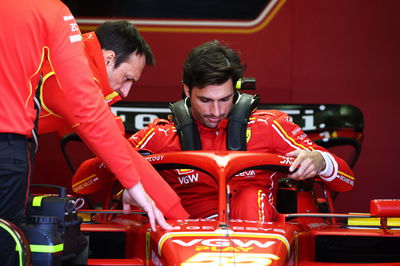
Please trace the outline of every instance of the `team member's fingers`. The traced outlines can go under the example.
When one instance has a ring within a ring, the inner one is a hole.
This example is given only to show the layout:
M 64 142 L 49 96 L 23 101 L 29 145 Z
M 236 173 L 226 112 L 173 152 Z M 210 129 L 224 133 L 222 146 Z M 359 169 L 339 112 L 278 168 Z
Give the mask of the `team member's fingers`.
M 161 211 L 157 208 L 156 207 L 155 214 L 155 218 L 157 222 L 163 229 L 167 230 L 171 230 L 172 228 L 172 226 L 167 223 L 164 217 L 164 216 Z
M 154 209 L 153 210 L 152 206 L 147 210 L 146 210 L 149 220 L 151 228 L 152 231 L 156 231 L 156 226 Z
M 140 206 L 143 210 L 147 212 L 152 230 L 156 230 L 156 222 L 155 224 L 156 219 L 155 214 L 157 211 L 160 213 L 157 221 L 162 229 L 168 230 L 172 228 L 165 220 L 162 214 L 155 205 L 155 204 L 145 191 L 141 183 L 139 183 L 132 187 L 133 188 L 125 189 L 124 193 L 125 197 L 123 197 L 124 203 L 130 204 L 135 203 Z

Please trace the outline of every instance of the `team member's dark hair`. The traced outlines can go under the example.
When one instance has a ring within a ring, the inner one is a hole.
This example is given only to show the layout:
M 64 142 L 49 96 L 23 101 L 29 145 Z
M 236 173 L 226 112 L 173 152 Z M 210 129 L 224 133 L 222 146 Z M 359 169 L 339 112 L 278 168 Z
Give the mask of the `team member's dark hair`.
M 203 44 L 193 49 L 188 56 L 184 64 L 183 71 L 183 83 L 187 85 L 190 92 L 194 86 L 201 88 L 214 84 L 219 85 L 225 83 L 228 79 L 232 78 L 233 84 L 236 84 L 237 80 L 241 78 L 245 69 L 244 65 L 241 64 L 239 56 L 235 51 L 228 47 L 223 45 L 218 40 L 214 40 Z
M 102 49 L 108 50 L 112 50 L 116 55 L 116 62 L 114 67 L 117 68 L 121 63 L 125 62 L 132 53 L 135 52 L 140 55 L 144 55 L 146 60 L 146 64 L 151 66 L 154 65 L 155 61 L 150 47 L 134 26 L 134 25 L 127 21 L 110 21 L 102 24 L 97 28 L 95 32 L 100 43 Z

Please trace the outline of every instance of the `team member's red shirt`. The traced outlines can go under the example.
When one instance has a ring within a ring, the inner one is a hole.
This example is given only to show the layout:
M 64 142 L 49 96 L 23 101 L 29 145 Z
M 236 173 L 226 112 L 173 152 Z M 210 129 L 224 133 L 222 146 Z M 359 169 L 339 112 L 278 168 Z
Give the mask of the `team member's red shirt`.
M 353 187 L 354 181 L 353 173 L 344 161 L 312 142 L 298 126 L 290 121 L 289 116 L 282 112 L 274 110 L 260 110 L 252 115 L 248 124 L 247 135 L 247 150 L 257 152 L 266 152 L 285 155 L 287 153 L 296 149 L 302 149 L 311 151 L 316 150 L 321 151 L 326 160 L 332 160 L 328 167 L 320 177 L 330 189 L 337 191 L 344 191 L 349 190 Z M 217 213 L 218 191 L 214 180 L 200 171 L 184 169 L 162 171 L 163 178 L 169 183 L 182 199 L 182 204 L 192 218 L 205 217 Z M 132 136 L 129 141 L 137 148 L 155 153 L 179 151 L 180 147 L 179 138 L 173 123 L 169 121 L 158 119 Z M 230 182 L 231 190 L 234 191 L 250 183 L 261 188 L 267 188 L 269 192 L 268 199 L 271 203 L 275 203 L 275 193 L 278 175 L 274 172 L 249 170 L 236 175 Z M 199 131 L 201 138 L 202 150 L 226 150 L 226 136 L 227 118 L 220 123 L 216 129 L 211 129 L 198 124 Z
M 71 111 L 75 116 L 80 129 L 81 137 L 97 156 L 99 156 L 118 178 L 124 187 L 132 187 L 141 179 L 149 176 L 158 177 L 157 173 L 145 159 L 134 151 L 123 137 L 114 118 L 92 78 L 92 74 L 88 66 L 78 25 L 69 10 L 60 0 L 2 0 L 0 11 L 0 55 L 1 59 L 0 70 L 0 84 L 2 95 L 0 99 L 0 132 L 16 133 L 24 135 L 29 135 L 32 129 L 35 116 L 32 97 L 35 93 L 35 88 L 38 82 L 40 70 L 46 55 L 55 72 Z
M 40 97 L 42 108 L 39 121 L 39 133 L 43 134 L 56 131 L 61 136 L 74 131 L 80 132 L 81 128 L 75 117 L 70 113 L 70 107 L 67 102 L 49 61 L 45 61 L 42 69 L 43 77 Z M 166 217 L 172 219 L 183 218 L 187 218 L 188 214 L 185 212 L 180 203 L 180 199 L 177 195 L 165 181 L 157 175 L 148 175 L 148 177 L 141 180 L 146 191 Z M 109 81 L 100 44 L 94 32 L 83 34 L 83 41 L 85 45 L 85 52 L 89 62 L 90 67 L 93 73 L 93 78 L 102 94 L 106 102 L 110 105 L 121 99 L 117 93 L 109 87 Z M 95 160 L 90 160 L 85 162 L 79 169 L 76 175 L 81 175 L 82 169 L 96 172 L 104 168 L 97 169 L 98 165 Z M 124 132 L 124 127 L 121 119 L 116 116 L 115 119 L 119 123 L 121 132 Z M 107 176 L 103 174 L 102 178 L 111 178 L 114 176 L 107 171 Z
M 68 102 L 64 99 L 64 95 L 49 61 L 45 60 L 41 71 L 42 73 L 42 82 L 40 98 L 42 108 L 41 110 L 39 122 L 39 134 L 43 134 L 51 132 L 57 132 L 60 137 L 68 133 L 72 133 L 74 130 L 73 128 L 78 126 L 76 119 L 70 111 L 70 107 L 68 106 Z M 106 102 L 110 105 L 120 100 L 121 98 L 109 85 L 109 81 L 100 44 L 95 33 L 91 32 L 82 35 L 85 49 L 85 53 L 89 63 L 89 65 L 93 74 L 92 77 L 102 94 Z M 120 117 L 115 116 L 122 132 L 124 132 L 124 127 Z

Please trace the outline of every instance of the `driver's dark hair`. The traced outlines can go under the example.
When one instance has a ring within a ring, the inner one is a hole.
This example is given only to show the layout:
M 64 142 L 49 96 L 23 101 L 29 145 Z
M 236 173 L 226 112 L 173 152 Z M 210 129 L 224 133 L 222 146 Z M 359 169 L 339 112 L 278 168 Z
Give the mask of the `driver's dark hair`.
M 219 85 L 225 83 L 228 79 L 232 78 L 234 87 L 236 83 L 242 76 L 246 67 L 241 62 L 238 53 L 230 48 L 222 44 L 217 40 L 212 40 L 214 41 L 207 42 L 198 46 L 191 51 L 185 61 L 183 68 L 183 75 L 182 82 L 188 86 L 190 94 L 193 87 L 203 88 L 209 85 Z
M 140 55 L 145 55 L 146 65 L 153 66 L 155 62 L 152 51 L 150 47 L 143 37 L 142 37 L 133 24 L 128 21 L 110 21 L 102 24 L 96 29 L 95 33 L 100 43 L 101 48 L 105 50 L 112 50 L 116 54 L 116 58 L 115 67 L 116 68 L 122 63 L 128 60 L 129 56 L 134 52 Z

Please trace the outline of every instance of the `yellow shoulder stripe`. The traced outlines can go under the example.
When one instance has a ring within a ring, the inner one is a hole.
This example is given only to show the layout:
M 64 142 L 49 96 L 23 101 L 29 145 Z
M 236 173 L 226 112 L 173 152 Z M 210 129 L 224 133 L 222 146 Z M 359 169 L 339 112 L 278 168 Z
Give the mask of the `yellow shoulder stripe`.
M 136 148 L 139 148 L 141 145 L 147 138 L 154 130 L 154 128 L 151 128 L 146 134 L 143 138 L 136 146 Z
M 308 147 L 308 148 L 299 143 L 296 142 L 293 138 L 289 136 L 286 132 L 276 120 L 273 121 L 273 122 L 277 127 L 281 133 L 285 136 L 285 138 L 289 141 L 294 145 L 304 150 L 308 150 L 309 149 L 314 150 L 314 148 L 310 147 Z

